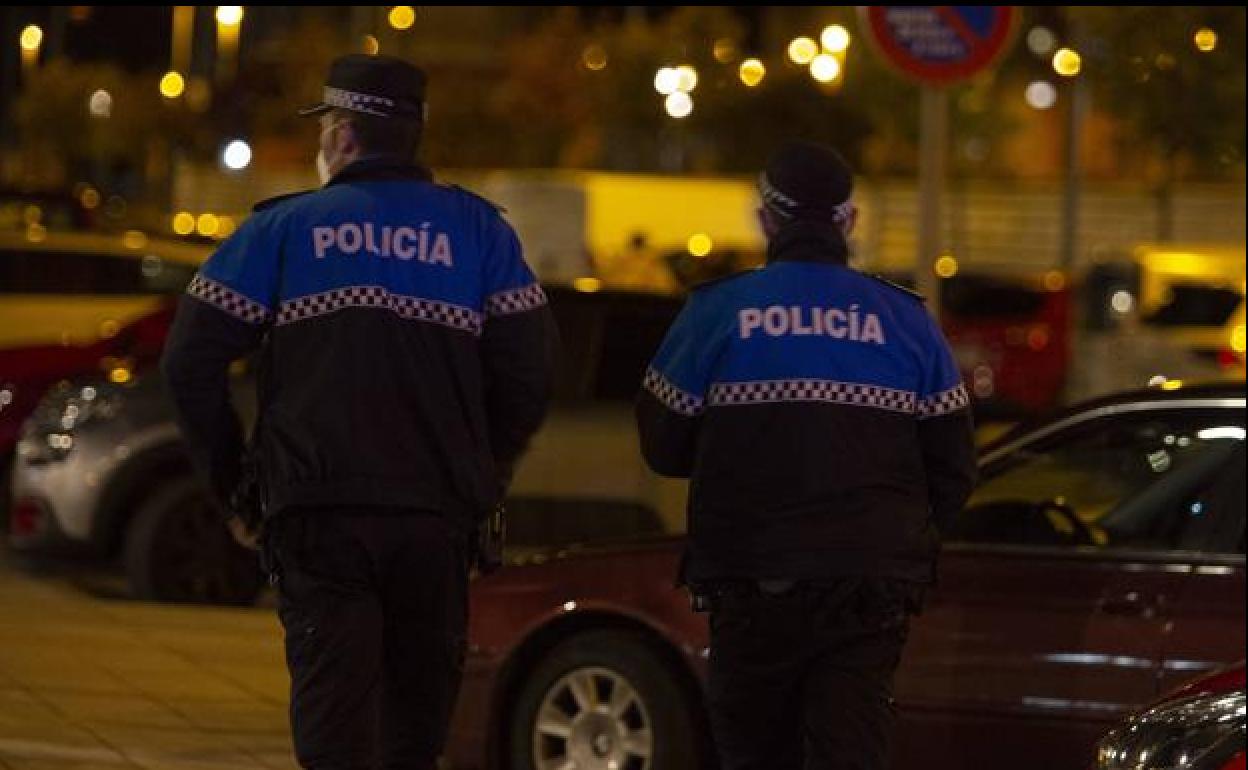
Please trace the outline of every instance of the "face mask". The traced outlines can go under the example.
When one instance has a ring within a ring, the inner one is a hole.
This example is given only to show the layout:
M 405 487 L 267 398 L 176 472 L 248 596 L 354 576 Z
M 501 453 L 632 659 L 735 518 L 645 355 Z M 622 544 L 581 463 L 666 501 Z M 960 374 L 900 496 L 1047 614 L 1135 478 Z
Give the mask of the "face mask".
M 327 184 L 330 180 L 332 176 L 330 170 L 329 163 L 325 156 L 323 146 L 323 138 L 325 134 L 341 124 L 341 122 L 331 124 L 321 131 L 320 138 L 318 141 L 318 151 L 315 162 L 317 174 L 321 185 Z
M 327 160 L 325 158 L 323 150 L 318 149 L 315 163 L 318 178 L 321 185 L 323 186 L 329 182 L 331 177 Z

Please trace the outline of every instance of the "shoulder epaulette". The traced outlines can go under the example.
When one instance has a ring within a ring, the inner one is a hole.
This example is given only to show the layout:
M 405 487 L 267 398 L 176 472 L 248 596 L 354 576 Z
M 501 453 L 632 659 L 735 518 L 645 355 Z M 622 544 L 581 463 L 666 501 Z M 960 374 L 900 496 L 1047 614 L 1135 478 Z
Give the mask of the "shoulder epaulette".
M 876 274 L 865 273 L 867 276 L 875 280 L 909 296 L 920 302 L 926 302 L 926 297 L 917 291 Z
M 257 213 L 271 208 L 278 204 L 288 200 L 315 192 L 315 190 L 306 190 L 297 192 L 284 194 L 272 197 L 261 201 L 255 204 L 252 209 L 253 213 Z

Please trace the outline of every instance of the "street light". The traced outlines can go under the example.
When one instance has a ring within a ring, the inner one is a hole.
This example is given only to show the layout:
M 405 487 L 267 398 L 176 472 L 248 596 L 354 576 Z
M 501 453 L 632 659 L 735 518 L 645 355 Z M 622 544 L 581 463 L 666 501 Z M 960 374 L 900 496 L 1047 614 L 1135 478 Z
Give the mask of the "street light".
M 218 6 L 215 13 L 215 17 L 219 25 L 230 27 L 236 27 L 241 24 L 244 14 L 244 9 L 240 6 Z
M 812 78 L 821 83 L 830 83 L 836 80 L 840 76 L 841 70 L 841 66 L 838 60 L 833 56 L 829 54 L 820 54 L 813 59 L 810 64 L 810 70 Z
M 29 71 L 34 69 L 38 61 L 40 49 L 44 35 L 43 31 L 39 26 L 32 24 L 25 27 L 20 34 L 19 41 L 21 56 L 21 67 L 24 79 Z
M 388 22 L 393 29 L 400 31 L 407 30 L 413 26 L 415 19 L 415 11 L 413 7 L 409 6 L 394 6 L 388 14 Z
M 1056 73 L 1064 77 L 1073 77 L 1079 74 L 1081 67 L 1081 57 L 1079 53 L 1069 48 L 1061 48 L 1053 55 L 1052 65 Z
M 678 91 L 680 80 L 680 76 L 676 68 L 668 67 L 663 67 L 656 72 L 654 83 L 654 88 L 658 93 L 666 96 L 674 93 Z
M 1193 39 L 1196 47 L 1203 52 L 1212 52 L 1216 47 L 1218 38 L 1216 33 L 1213 29 L 1205 27 L 1196 32 Z
M 764 78 L 766 73 L 765 67 L 759 59 L 755 58 L 749 58 L 742 62 L 739 68 L 739 77 L 743 84 L 750 88 L 758 86 Z
M 245 169 L 250 164 L 252 157 L 252 151 L 248 143 L 240 139 L 234 139 L 227 144 L 222 153 L 222 163 L 228 170 L 237 171 Z
M 24 28 L 20 35 L 20 46 L 23 51 L 28 52 L 37 52 L 42 44 L 43 36 L 43 30 L 37 25 L 31 24 Z
M 665 108 L 668 115 L 673 118 L 678 119 L 682 119 L 690 115 L 693 109 L 693 101 L 690 95 L 681 91 L 676 91 L 666 97 L 665 104 Z
M 240 6 L 218 6 L 215 15 L 217 23 L 217 66 L 216 73 L 219 80 L 227 80 L 233 76 L 237 66 L 238 45 L 241 25 L 244 15 L 244 8 Z
M 179 98 L 183 93 L 185 89 L 185 79 L 181 74 L 175 71 L 169 71 L 160 79 L 159 90 L 163 97 L 171 100 Z
M 91 94 L 88 101 L 88 108 L 89 112 L 93 117 L 100 118 L 107 118 L 111 117 L 113 102 L 111 94 L 106 90 L 102 89 L 98 89 Z
M 820 39 L 823 47 L 827 52 L 835 54 L 842 54 L 847 50 L 851 43 L 851 38 L 850 34 L 846 28 L 838 24 L 834 24 L 827 27 L 822 31 Z
M 605 47 L 598 43 L 594 43 L 587 46 L 582 53 L 582 61 L 585 67 L 592 71 L 600 71 L 606 68 L 608 61 L 608 56 Z
M 677 90 L 682 92 L 689 93 L 696 89 L 698 82 L 698 76 L 695 68 L 689 65 L 682 65 L 676 68 L 677 76 Z
M 808 65 L 815 57 L 819 52 L 818 44 L 812 39 L 808 37 L 798 37 L 790 42 L 788 49 L 788 56 L 795 63 L 801 65 Z
M 1058 99 L 1058 92 L 1054 85 L 1046 81 L 1034 81 L 1027 86 L 1024 97 L 1028 105 L 1037 110 L 1046 110 L 1054 107 Z

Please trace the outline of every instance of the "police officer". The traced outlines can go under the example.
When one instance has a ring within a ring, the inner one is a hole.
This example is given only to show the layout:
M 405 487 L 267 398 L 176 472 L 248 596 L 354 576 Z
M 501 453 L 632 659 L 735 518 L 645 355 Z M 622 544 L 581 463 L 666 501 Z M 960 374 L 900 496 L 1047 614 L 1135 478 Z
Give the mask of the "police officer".
M 939 527 L 956 514 L 972 488 L 976 470 L 968 399 L 946 342 L 918 296 L 848 267 L 847 238 L 856 220 L 850 169 L 833 149 L 813 143 L 791 142 L 776 151 L 759 180 L 761 224 L 769 240 L 766 267 L 696 289 L 670 330 L 646 375 L 637 411 L 643 453 L 654 470 L 665 475 L 691 478 L 688 539 L 682 574 L 699 604 L 710 608 L 711 647 L 707 698 L 722 770 L 874 769 L 887 767 L 893 674 L 924 585 L 932 582 Z
M 297 758 L 304 768 L 433 768 L 443 747 L 465 653 L 466 593 L 474 530 L 503 494 L 512 466 L 543 418 L 550 388 L 553 328 L 544 294 L 524 260 L 516 235 L 491 204 L 460 189 L 436 184 L 415 159 L 425 119 L 425 73 L 407 62 L 384 56 L 349 55 L 333 61 L 321 103 L 303 112 L 321 119 L 317 165 L 325 183 L 321 189 L 263 203 L 202 267 L 182 300 L 162 364 L 193 456 L 221 506 L 238 514 L 240 480 L 246 478 L 243 431 L 229 398 L 226 373 L 232 361 L 259 348 L 259 415 L 250 443 L 269 518 L 263 532 L 277 577 L 291 683 L 291 717 Z M 253 523 L 234 518 L 230 525 L 243 540 L 255 536 Z

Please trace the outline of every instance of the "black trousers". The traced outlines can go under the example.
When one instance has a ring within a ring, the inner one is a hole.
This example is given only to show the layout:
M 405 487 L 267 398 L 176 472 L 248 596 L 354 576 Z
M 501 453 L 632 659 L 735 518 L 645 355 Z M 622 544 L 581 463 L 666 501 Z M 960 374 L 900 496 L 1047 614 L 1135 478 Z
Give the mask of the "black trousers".
M 723 770 L 883 770 L 888 767 L 891 730 L 895 715 L 892 693 L 893 676 L 907 635 L 909 614 L 918 609 L 920 588 L 907 582 L 855 577 L 813 586 L 800 585 L 776 596 L 766 593 L 755 583 L 737 583 L 711 589 L 711 647 L 708 688 L 710 719 Z
M 307 770 L 434 770 L 445 743 L 449 720 L 462 677 L 467 619 L 468 550 L 466 537 L 436 515 L 376 508 L 347 509 L 323 508 L 286 512 L 269 524 L 267 546 L 279 578 L 279 615 L 285 631 L 286 658 L 292 681 L 290 712 L 296 757 Z

